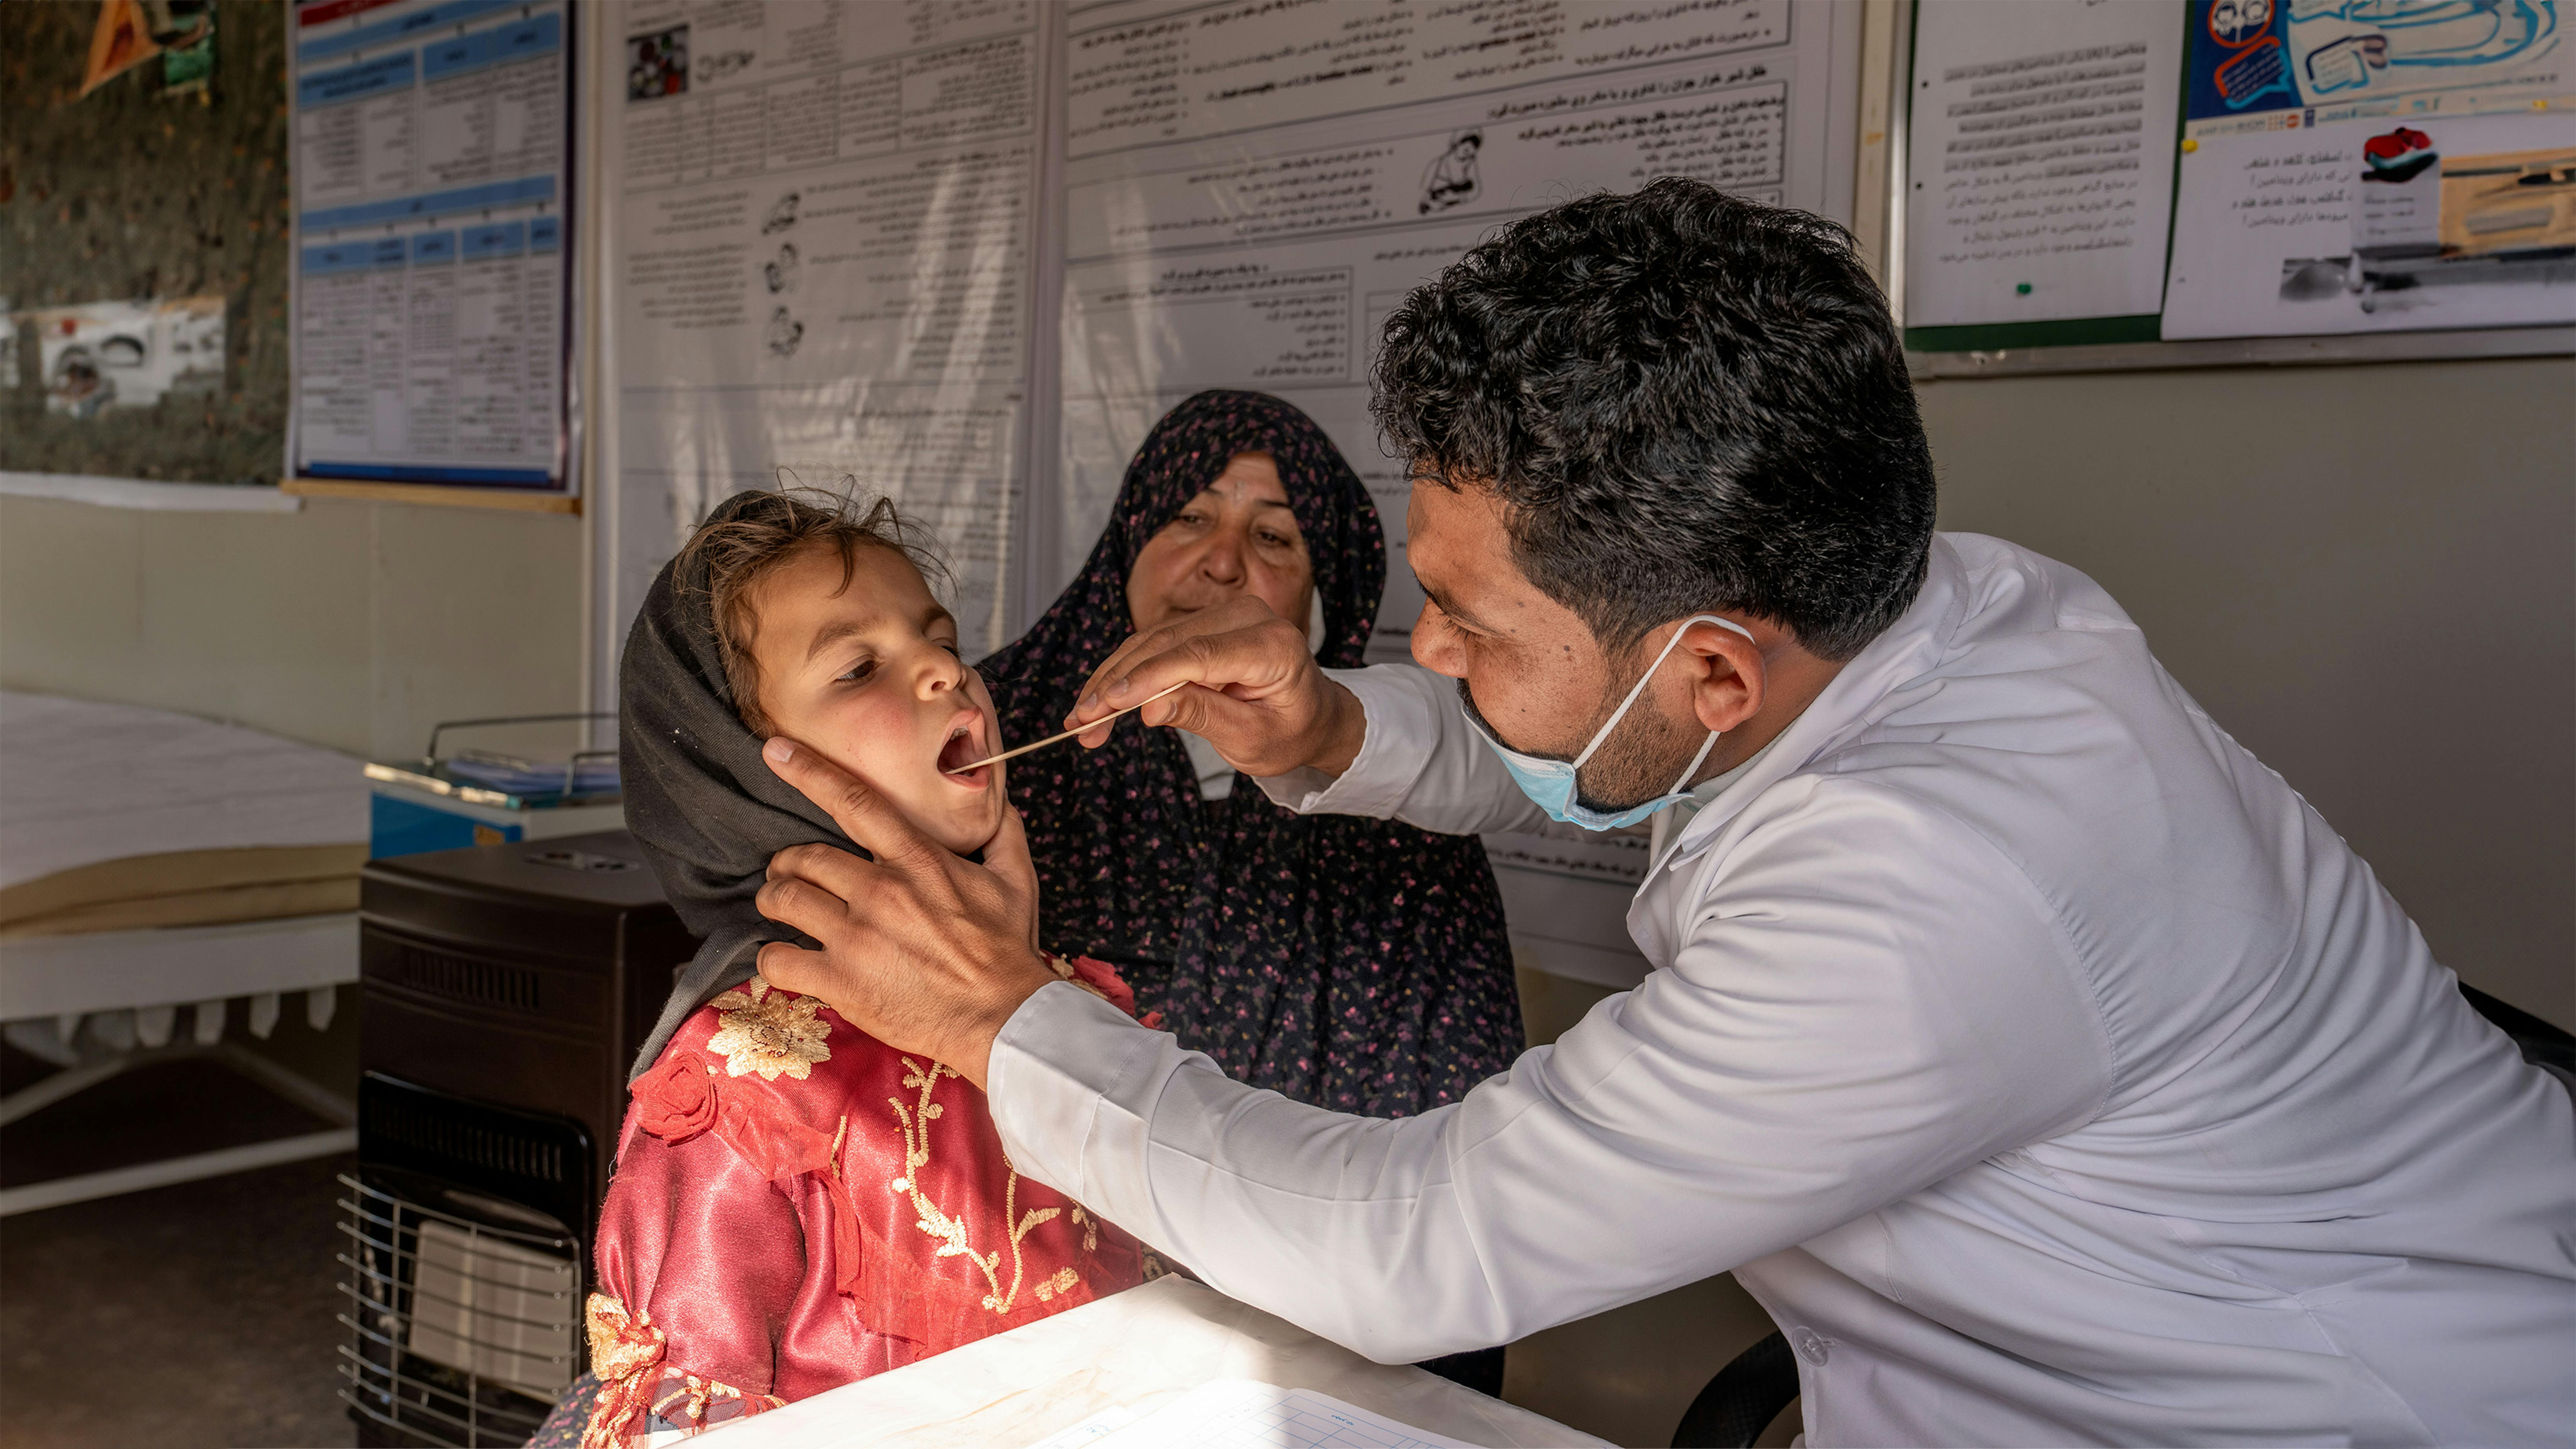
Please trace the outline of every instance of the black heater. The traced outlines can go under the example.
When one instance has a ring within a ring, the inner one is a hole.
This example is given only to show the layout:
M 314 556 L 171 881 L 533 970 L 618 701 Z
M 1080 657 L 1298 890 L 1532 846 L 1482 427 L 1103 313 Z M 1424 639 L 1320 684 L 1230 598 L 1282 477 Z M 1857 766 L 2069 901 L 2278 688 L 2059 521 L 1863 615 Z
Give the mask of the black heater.
M 627 835 L 609 832 L 390 858 L 366 866 L 361 897 L 362 1018 L 358 1172 L 342 1181 L 343 1390 L 364 1445 L 482 1446 L 523 1443 L 583 1365 L 582 1302 L 590 1287 L 590 1239 L 624 1109 L 626 1069 L 694 946 Z

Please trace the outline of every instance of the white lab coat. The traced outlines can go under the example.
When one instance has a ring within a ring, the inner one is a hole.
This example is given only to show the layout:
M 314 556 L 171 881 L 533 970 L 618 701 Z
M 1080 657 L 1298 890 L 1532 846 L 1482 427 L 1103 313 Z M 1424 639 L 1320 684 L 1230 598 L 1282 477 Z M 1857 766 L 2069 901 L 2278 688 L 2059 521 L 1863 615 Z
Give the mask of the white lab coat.
M 1012 1160 L 1246 1300 L 1386 1362 L 1496 1344 L 1732 1268 L 1798 1350 L 1810 1444 L 2565 1444 L 2576 1427 L 2576 1117 L 2567 1094 L 2470 1010 L 2400 907 L 2325 822 L 2190 701 L 2111 597 L 2075 571 L 1991 538 L 1942 535 L 1915 607 L 1849 665 L 1768 754 L 1697 813 L 1636 895 L 1628 925 L 1655 972 L 1454 1105 L 1402 1122 L 1341 1117 L 1242 1086 L 1078 990 L 1050 985 L 1013 1016 L 992 1053 L 991 1103 Z M 1461 718 L 1450 682 L 1404 666 L 1342 674 L 1368 711 L 1362 754 L 1329 789 L 1264 782 L 1303 809 L 1393 816 L 1437 831 L 1529 830 L 1539 817 Z

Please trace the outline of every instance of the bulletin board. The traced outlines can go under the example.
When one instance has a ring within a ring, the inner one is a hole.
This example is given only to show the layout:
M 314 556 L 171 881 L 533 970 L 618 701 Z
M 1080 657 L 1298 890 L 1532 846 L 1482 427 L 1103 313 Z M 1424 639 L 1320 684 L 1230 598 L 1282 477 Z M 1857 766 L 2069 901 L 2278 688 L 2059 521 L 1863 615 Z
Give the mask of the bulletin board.
M 1922 0 L 1914 9 L 1905 105 L 1902 304 L 1909 348 L 1929 375 L 2023 370 L 2523 354 L 2576 350 L 2576 33 L 2562 26 L 2562 0 L 2505 0 L 2475 7 L 2438 0 L 2132 0 L 2106 5 L 2035 5 L 2016 0 Z
M 261 0 L 224 0 L 202 14 L 207 28 L 195 45 L 91 60 L 102 6 L 91 4 L 0 5 L 0 315 L 0 470 L 208 484 L 274 484 L 280 475 L 288 400 L 286 100 L 278 61 L 285 27 L 281 10 Z

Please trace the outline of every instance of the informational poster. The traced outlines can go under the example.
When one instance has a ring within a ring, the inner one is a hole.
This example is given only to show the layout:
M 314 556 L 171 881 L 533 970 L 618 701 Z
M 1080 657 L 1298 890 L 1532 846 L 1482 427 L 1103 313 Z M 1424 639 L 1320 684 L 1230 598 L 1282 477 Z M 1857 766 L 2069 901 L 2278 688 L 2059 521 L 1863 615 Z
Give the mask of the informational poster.
M 1930 0 L 1917 9 L 1908 178 L 1906 321 L 1910 329 L 2153 315 L 2162 299 L 2186 10 L 2184 0 L 2119 0 L 2115 3 L 2032 3 L 2028 0 Z
M 304 0 L 292 26 L 293 175 L 296 213 L 294 443 L 296 472 L 326 478 L 546 488 L 567 486 L 567 392 L 572 23 L 564 0 Z
M 617 494 L 610 521 L 608 618 L 630 620 L 654 574 L 711 506 L 740 489 L 800 485 L 889 497 L 942 539 L 958 580 L 953 603 L 969 657 L 1006 643 L 1029 385 L 1034 196 L 1039 163 L 1040 7 L 1032 0 L 898 0 L 864 5 L 818 0 L 634 0 L 605 10 L 601 146 L 612 195 L 605 284 L 616 430 L 602 442 Z
M 2185 129 L 2163 337 L 2195 338 L 2509 326 L 2576 322 L 2576 79 L 2556 0 L 2192 0 Z
M 1323 426 L 1372 491 L 1390 543 L 1388 583 L 1369 658 L 1403 660 L 1423 599 L 1403 562 L 1407 477 L 1382 451 L 1367 412 L 1369 366 L 1386 317 L 1407 294 L 1504 222 L 1582 194 L 1633 190 L 1663 175 L 1698 177 L 1750 198 L 1850 217 L 1858 7 L 1790 4 L 1790 0 L 1451 0 L 1435 5 L 1375 6 L 1304 0 L 1119 0 L 1070 8 L 1065 23 L 1065 235 L 1063 243 L 1061 525 L 1050 577 L 1070 578 L 1098 535 L 1129 458 L 1160 414 L 1203 387 L 1251 388 L 1289 399 Z M 1644 863 L 1643 844 L 1488 837 L 1524 955 L 1561 973 L 1626 985 L 1640 969 L 1621 922 Z

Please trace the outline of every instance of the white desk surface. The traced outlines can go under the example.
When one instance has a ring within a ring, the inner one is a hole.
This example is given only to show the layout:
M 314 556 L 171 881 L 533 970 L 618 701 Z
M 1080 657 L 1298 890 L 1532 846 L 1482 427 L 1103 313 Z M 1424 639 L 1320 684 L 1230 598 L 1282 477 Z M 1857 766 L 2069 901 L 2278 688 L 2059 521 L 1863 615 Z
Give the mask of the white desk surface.
M 1383 1366 L 1197 1283 L 1172 1276 L 756 1417 L 727 1429 L 719 1442 L 731 1449 L 819 1449 L 861 1445 L 905 1449 L 1020 1449 L 1116 1405 L 1147 1413 L 1205 1382 L 1236 1377 L 1313 1390 L 1444 1436 L 1493 1449 L 1558 1449 L 1606 1442 L 1405 1365 Z

